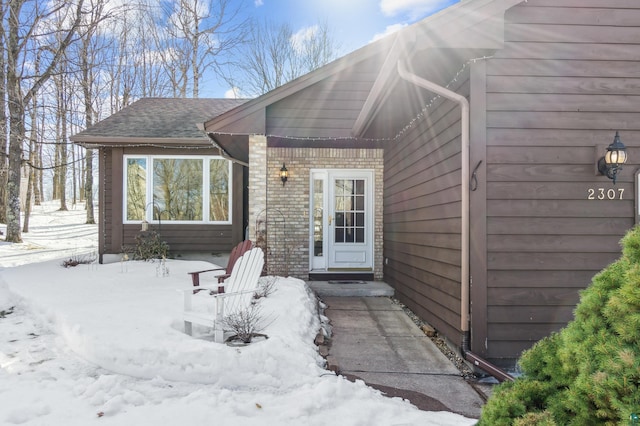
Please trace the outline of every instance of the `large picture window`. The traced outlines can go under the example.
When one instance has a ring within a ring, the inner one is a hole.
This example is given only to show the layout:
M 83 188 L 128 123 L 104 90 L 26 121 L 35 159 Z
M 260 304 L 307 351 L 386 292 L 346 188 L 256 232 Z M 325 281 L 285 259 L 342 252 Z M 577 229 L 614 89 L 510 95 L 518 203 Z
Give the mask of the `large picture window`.
M 208 156 L 181 156 L 177 157 L 161 156 L 125 156 L 125 186 L 124 218 L 125 222 L 136 222 L 144 220 L 152 222 L 157 220 L 190 223 L 194 222 L 215 223 L 229 223 L 231 215 L 231 163 L 223 158 Z

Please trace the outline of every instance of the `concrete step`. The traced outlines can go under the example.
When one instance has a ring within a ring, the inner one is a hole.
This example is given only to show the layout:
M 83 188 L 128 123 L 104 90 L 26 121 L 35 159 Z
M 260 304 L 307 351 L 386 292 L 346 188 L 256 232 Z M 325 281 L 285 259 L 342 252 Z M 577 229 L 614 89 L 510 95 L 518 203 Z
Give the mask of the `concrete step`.
M 386 283 L 377 281 L 345 280 L 333 280 L 329 281 L 308 281 L 307 283 L 311 288 L 320 297 L 356 297 L 392 297 L 394 294 L 394 289 Z

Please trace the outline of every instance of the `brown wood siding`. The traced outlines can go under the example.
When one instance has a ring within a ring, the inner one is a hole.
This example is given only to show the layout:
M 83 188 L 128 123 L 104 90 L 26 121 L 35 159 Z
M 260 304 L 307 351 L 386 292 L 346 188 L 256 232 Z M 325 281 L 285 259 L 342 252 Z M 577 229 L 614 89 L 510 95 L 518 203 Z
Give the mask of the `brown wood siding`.
M 579 297 L 579 291 L 590 283 L 592 276 L 620 255 L 619 240 L 635 222 L 634 164 L 625 165 L 614 187 L 612 181 L 595 173 L 595 160 L 613 140 L 615 130 L 620 130 L 623 141 L 629 148 L 630 162 L 637 164 L 640 153 L 636 141 L 640 140 L 640 4 L 635 0 L 531 0 L 509 10 L 506 15 L 505 47 L 487 61 L 487 138 L 486 179 L 487 201 L 487 357 L 498 364 L 511 365 L 525 348 L 568 323 Z M 614 189 L 613 200 L 588 200 L 589 188 Z
M 217 149 L 164 149 L 160 147 L 133 147 L 129 148 L 101 148 L 102 161 L 105 169 L 104 183 L 99 183 L 104 190 L 104 206 L 100 206 L 102 223 L 101 230 L 104 234 L 104 243 L 99 254 L 120 254 L 123 247 L 131 247 L 135 245 L 135 237 L 140 230 L 140 224 L 123 224 L 123 155 L 218 155 Z M 246 225 L 243 188 L 247 185 L 242 165 L 234 164 L 232 169 L 234 186 L 233 185 L 232 224 L 216 225 L 193 224 L 179 225 L 164 223 L 159 225 L 151 224 L 149 228 L 160 232 L 162 239 L 168 243 L 172 255 L 191 252 L 213 253 L 230 251 L 232 247 L 244 238 L 244 230 Z
M 102 263 L 102 255 L 106 252 L 111 243 L 110 236 L 111 235 L 110 222 L 106 213 L 111 205 L 111 195 L 108 189 L 111 185 L 107 184 L 108 175 L 107 170 L 110 170 L 111 164 L 111 150 L 102 148 L 97 151 L 98 158 L 99 174 L 98 189 L 99 193 L 98 212 L 98 253 Z
M 171 225 L 163 223 L 159 226 L 155 224 L 150 224 L 149 228 L 155 231 L 159 232 L 161 239 L 169 244 L 170 253 L 174 255 L 191 252 L 212 253 L 229 252 L 235 241 L 233 237 L 233 232 L 232 225 Z M 135 238 L 140 231 L 140 225 L 124 225 L 124 242 L 125 246 L 131 247 L 135 246 Z
M 384 269 L 385 280 L 394 287 L 398 298 L 421 317 L 454 342 L 459 343 L 460 335 L 460 306 L 461 196 L 460 173 L 461 167 L 460 126 L 461 114 L 459 106 L 453 102 L 438 98 L 429 110 L 429 114 L 404 133 L 401 137 L 389 144 L 385 152 L 384 225 L 384 256 L 387 260 Z M 468 74 L 460 77 L 452 89 L 468 95 Z M 432 95 L 420 93 L 423 99 L 429 99 Z
M 266 131 L 268 135 L 287 137 L 306 137 L 329 138 L 350 137 L 353 124 L 365 102 L 377 75 L 377 71 L 381 65 L 381 58 L 376 57 L 363 62 L 345 71 L 340 72 L 297 93 L 267 107 Z

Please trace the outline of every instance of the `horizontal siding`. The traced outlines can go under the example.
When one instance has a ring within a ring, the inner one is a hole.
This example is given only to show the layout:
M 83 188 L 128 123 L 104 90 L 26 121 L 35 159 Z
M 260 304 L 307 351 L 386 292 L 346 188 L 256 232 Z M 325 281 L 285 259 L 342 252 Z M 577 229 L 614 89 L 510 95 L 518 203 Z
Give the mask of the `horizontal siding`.
M 584 87 L 581 94 L 569 94 L 565 89 L 568 85 L 563 85 L 561 90 L 565 90 L 565 94 L 560 98 L 554 93 L 538 94 L 523 93 L 516 98 L 509 93 L 495 93 L 488 95 L 488 102 L 491 103 L 494 111 L 529 111 L 546 112 L 550 111 L 563 112 L 585 111 L 590 112 L 637 112 L 640 101 L 640 79 L 636 79 L 633 84 L 628 85 L 629 90 L 621 90 L 619 94 L 609 94 L 616 91 L 604 91 L 608 94 L 585 93 Z M 601 84 L 606 85 L 608 81 Z M 575 77 L 570 80 L 575 81 Z
M 636 78 L 640 77 L 640 70 L 634 62 L 624 61 L 607 61 L 598 59 L 588 60 L 573 60 L 565 62 L 562 67 L 558 67 L 557 60 L 535 59 L 527 59 L 493 58 L 487 65 L 487 73 L 494 76 L 499 75 L 506 79 L 508 76 L 551 77 L 601 77 L 606 74 L 610 78 Z M 537 90 L 544 90 L 543 86 Z
M 606 145 L 613 141 L 614 133 L 610 130 L 596 130 L 588 128 L 570 129 L 572 132 L 559 132 L 555 129 L 551 128 L 487 128 L 487 138 L 494 146 L 511 147 L 515 146 L 530 147 L 534 146 L 541 147 L 556 147 L 560 146 L 568 148 L 583 147 L 594 149 L 598 145 Z M 639 148 L 632 146 L 627 141 L 634 140 L 640 140 L 640 131 L 627 129 L 620 134 L 628 149 L 634 150 Z
M 488 268 L 490 271 L 495 270 L 527 270 L 534 274 L 541 270 L 590 270 L 596 272 L 615 260 L 619 257 L 619 252 L 604 253 L 580 252 L 573 253 L 569 252 L 543 252 L 539 251 L 519 252 L 511 252 L 496 251 L 488 253 Z M 529 303 L 526 299 L 522 303 Z M 517 305 L 514 305 L 514 309 L 517 309 Z M 584 286 L 589 283 L 585 281 Z
M 455 280 L 447 280 L 439 275 L 413 269 L 409 265 L 405 265 L 407 271 L 411 271 L 416 275 L 414 276 L 403 273 L 401 269 L 390 268 L 385 273 L 385 280 L 396 286 L 396 296 L 416 314 L 427 321 L 444 335 L 456 340 L 460 330 L 457 325 L 460 321 L 459 302 L 456 303 L 457 297 L 449 294 L 459 288 L 459 278 Z M 443 288 L 451 291 L 442 291 Z M 425 300 L 430 301 L 425 304 Z
M 535 306 L 521 305 L 518 310 L 513 310 L 511 306 L 496 306 L 489 311 L 488 319 L 490 326 L 496 328 L 500 327 L 517 329 L 516 325 L 523 324 L 565 324 L 573 318 L 574 305 L 568 306 Z M 504 342 L 493 340 L 490 345 L 508 343 L 508 341 Z M 521 341 L 521 339 L 512 339 L 515 341 Z M 531 346 L 531 340 L 527 343 Z
M 589 5 L 587 1 L 578 1 L 571 7 L 564 6 L 565 2 L 558 2 L 548 1 L 549 6 L 545 6 L 539 0 L 534 4 L 538 7 L 524 8 L 515 8 L 507 13 L 508 20 L 516 25 L 524 23 L 550 25 L 567 23 L 569 19 L 580 24 L 572 24 L 571 28 L 581 25 L 586 26 L 598 25 L 603 26 L 630 27 L 636 27 L 640 21 L 640 9 L 631 9 L 633 0 L 626 0 L 618 4 L 619 9 L 615 9 L 615 1 L 605 0 L 600 0 Z
M 510 58 L 526 59 L 581 60 L 610 61 L 623 60 L 640 57 L 640 44 L 632 45 L 598 43 L 588 44 L 560 43 L 554 43 L 553 48 L 547 43 L 523 42 L 505 42 L 505 49 L 496 54 L 496 58 L 504 58 L 505 52 L 512 52 Z
M 634 213 L 634 205 L 633 200 L 619 201 L 600 201 L 596 202 L 591 200 L 493 200 L 488 203 L 488 215 L 492 217 L 519 217 L 523 218 L 538 217 L 570 217 L 578 220 L 584 217 L 601 217 L 605 218 L 618 217 L 633 217 Z M 589 233 L 589 230 L 585 229 L 585 233 Z M 561 232 L 561 230 L 556 230 L 556 232 Z
M 460 342 L 460 262 L 461 196 L 460 109 L 456 103 L 444 100 L 438 100 L 432 104 L 428 114 L 385 149 L 384 227 L 384 252 L 388 262 L 385 266 L 385 280 L 394 286 L 398 298 L 421 317 L 454 342 Z M 463 76 L 453 89 L 468 94 L 468 77 Z
M 561 328 L 570 320 L 581 290 L 589 284 L 593 275 L 620 256 L 620 239 L 635 222 L 635 191 L 634 172 L 640 159 L 640 107 L 640 3 L 635 1 L 581 0 L 531 0 L 511 9 L 506 14 L 505 47 L 487 61 L 487 147 L 486 166 L 487 210 L 487 316 L 488 358 L 499 364 L 511 363 L 536 341 Z M 608 178 L 596 175 L 595 161 L 613 139 L 615 130 L 620 130 L 623 141 L 629 148 L 630 164 L 624 167 L 615 186 Z M 612 199 L 589 199 L 590 192 L 601 188 L 613 195 Z
M 546 253 L 581 252 L 589 252 L 598 253 L 603 251 L 616 252 L 620 248 L 618 236 L 612 235 L 601 235 L 597 236 L 591 235 L 556 235 L 492 235 L 488 236 L 487 247 L 489 251 L 505 250 L 509 252 L 529 252 L 542 251 Z
M 491 280 L 488 286 L 496 289 L 501 287 L 508 288 L 517 288 L 521 287 L 530 288 L 536 287 L 540 289 L 548 288 L 567 287 L 583 288 L 585 282 L 590 281 L 594 272 L 587 270 L 565 270 L 557 271 L 541 270 L 534 274 L 527 270 L 494 270 L 491 275 Z
M 406 222 L 400 223 L 390 220 L 384 223 L 385 237 L 386 242 L 387 236 L 391 237 L 396 234 L 401 233 L 413 233 L 424 236 L 424 234 L 432 235 L 433 234 L 450 234 L 455 233 L 459 234 L 461 227 L 461 222 L 460 218 L 453 218 L 449 219 L 420 220 L 413 222 Z
M 619 43 L 630 44 L 637 43 L 640 39 L 640 28 L 636 27 L 617 27 L 614 31 L 608 26 L 593 26 L 583 21 L 579 24 L 566 25 L 540 24 L 514 24 L 508 25 L 505 31 L 505 37 L 511 42 L 529 42 L 552 43 L 559 42 L 564 43 L 568 42 L 573 43 Z M 555 8 L 554 13 L 557 19 L 567 19 L 571 9 Z M 640 15 L 635 13 L 636 18 Z
M 304 137 L 327 138 L 350 137 L 352 127 L 360 112 L 377 76 L 376 70 L 381 66 L 381 58 L 374 58 L 356 65 L 351 69 L 339 73 L 311 86 L 268 107 L 266 113 L 266 130 L 268 135 L 287 137 Z
M 163 224 L 159 227 L 150 224 L 150 229 L 154 230 L 159 232 L 161 240 L 167 242 L 171 255 L 175 255 L 187 252 L 217 253 L 230 251 L 234 243 L 232 229 L 232 225 L 175 225 Z M 136 243 L 135 238 L 140 233 L 140 225 L 124 225 L 124 244 L 128 247 L 134 247 Z
M 611 235 L 615 236 L 622 235 L 634 225 L 634 219 L 630 217 L 621 217 L 615 218 L 603 217 L 587 218 L 581 217 L 579 222 L 572 217 L 529 217 L 525 220 L 519 217 L 494 217 L 487 223 L 488 235 L 507 235 L 511 234 L 534 235 L 558 235 L 559 231 L 564 235 Z M 589 229 L 587 234 L 584 229 Z
M 104 192 L 104 202 L 98 206 L 100 214 L 99 225 L 100 231 L 103 235 L 103 246 L 99 248 L 100 255 L 107 253 L 113 253 L 112 247 L 113 243 L 113 238 L 114 226 L 111 213 L 113 206 L 113 195 L 111 190 L 113 183 L 113 177 L 111 173 L 112 167 L 113 157 L 111 149 L 102 148 L 99 152 L 104 162 L 104 168 L 101 172 L 104 176 L 104 181 L 99 183 L 100 187 Z

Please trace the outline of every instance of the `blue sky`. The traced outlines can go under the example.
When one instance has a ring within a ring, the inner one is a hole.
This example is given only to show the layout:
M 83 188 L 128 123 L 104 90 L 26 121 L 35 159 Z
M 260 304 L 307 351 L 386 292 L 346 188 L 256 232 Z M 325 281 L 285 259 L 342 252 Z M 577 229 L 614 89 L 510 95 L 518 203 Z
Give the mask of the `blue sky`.
M 279 21 L 288 21 L 296 31 L 326 20 L 335 37 L 341 44 L 346 53 L 354 50 L 371 41 L 375 36 L 387 32 L 390 28 L 413 23 L 439 10 L 457 2 L 457 0 L 254 0 L 254 11 L 256 15 Z
M 246 0 L 253 3 L 247 10 L 255 18 L 278 22 L 288 22 L 296 32 L 319 23 L 326 21 L 333 37 L 340 44 L 340 57 L 365 45 L 376 38 L 403 26 L 416 22 L 446 7 L 458 2 L 458 0 Z M 212 96 L 219 97 L 225 96 L 225 90 L 221 87 L 213 90 Z

